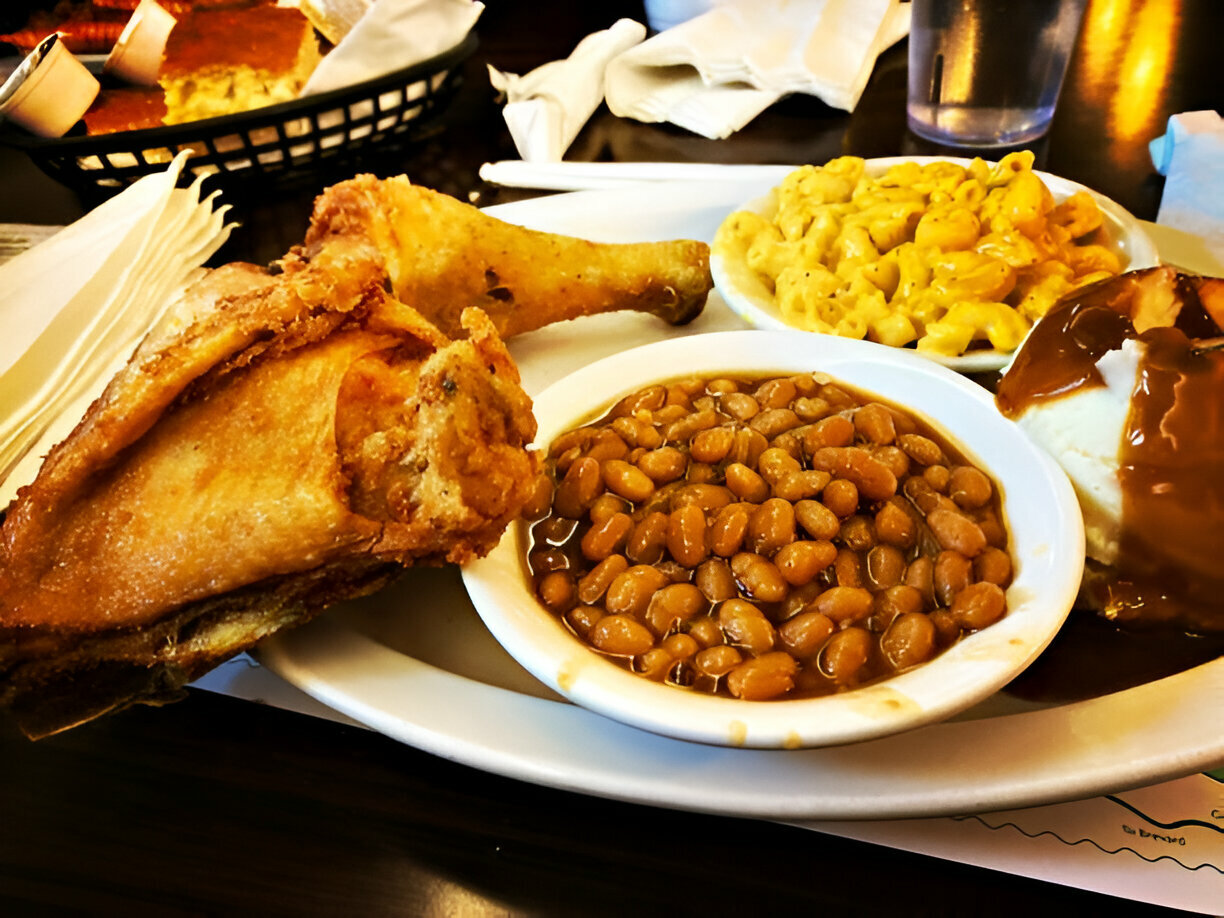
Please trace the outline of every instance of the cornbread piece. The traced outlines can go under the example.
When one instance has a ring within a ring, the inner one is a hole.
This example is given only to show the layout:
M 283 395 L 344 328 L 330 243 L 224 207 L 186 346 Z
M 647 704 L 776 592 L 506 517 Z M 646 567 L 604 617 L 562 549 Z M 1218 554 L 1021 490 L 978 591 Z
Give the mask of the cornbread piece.
M 174 124 L 231 114 L 295 99 L 321 58 L 313 27 L 298 10 L 262 4 L 196 10 L 181 18 L 171 33 L 166 46 L 159 82 L 165 91 L 167 112 L 164 122 Z
M 162 126 L 166 108 L 163 91 L 158 87 L 116 87 L 103 89 L 93 104 L 83 117 L 88 135 L 94 135 Z

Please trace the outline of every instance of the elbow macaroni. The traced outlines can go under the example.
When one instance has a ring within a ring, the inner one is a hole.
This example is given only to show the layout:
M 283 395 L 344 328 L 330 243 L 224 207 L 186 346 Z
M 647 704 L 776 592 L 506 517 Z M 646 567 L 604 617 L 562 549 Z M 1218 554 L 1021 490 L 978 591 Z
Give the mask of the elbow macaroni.
M 1091 196 L 1083 191 L 1058 204 L 1032 168 L 1032 152 L 1007 154 L 997 165 L 976 158 L 967 167 L 952 162 L 900 163 L 876 179 L 865 175 L 865 160 L 844 156 L 821 166 L 804 166 L 789 174 L 770 195 L 777 212 L 772 219 L 745 210 L 732 215 L 719 227 L 714 251 L 739 256 L 771 290 L 785 321 L 799 328 L 873 340 L 898 347 L 915 343 L 919 351 L 956 357 L 980 341 L 1001 351 L 1014 351 L 1035 321 L 1068 291 L 1120 273 L 1120 258 L 1106 246 L 1083 241 L 1102 225 L 1102 213 Z

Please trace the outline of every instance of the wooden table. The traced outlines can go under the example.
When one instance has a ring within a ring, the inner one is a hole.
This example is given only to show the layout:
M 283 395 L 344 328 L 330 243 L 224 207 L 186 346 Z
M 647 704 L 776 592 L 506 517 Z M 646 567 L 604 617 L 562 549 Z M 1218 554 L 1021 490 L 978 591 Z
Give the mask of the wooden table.
M 776 824 L 623 804 L 524 784 L 442 760 L 365 730 L 198 691 L 172 707 L 133 709 L 33 744 L 6 721 L 0 723 L 0 913 L 189 914 L 563 914 L 567 915 L 781 913 L 820 907 L 832 914 L 1032 914 L 1055 906 L 1127 914 L 1151 911 L 1132 903 Z M 1224 7 L 1215 0 L 1092 1 L 1053 129 L 1034 147 L 1039 167 L 1095 187 L 1145 219 L 1156 217 L 1162 183 L 1145 150 L 1173 113 L 1222 105 L 1216 44 L 1224 29 Z M 848 115 L 807 97 L 784 100 L 728 141 L 708 141 L 673 128 L 622 121 L 601 110 L 577 139 L 568 158 L 588 160 L 816 163 L 844 153 L 869 156 L 942 152 L 907 133 L 904 119 L 905 43 L 882 55 L 858 110 Z M 443 134 L 412 150 L 387 152 L 319 178 L 319 186 L 357 171 L 406 172 L 416 181 L 486 205 L 525 195 L 484 185 L 476 174 L 481 162 L 516 157 L 485 74 L 485 63 L 518 73 L 566 54 L 581 37 L 626 15 L 642 18 L 635 3 L 574 4 L 543 0 L 535 3 L 490 3 L 479 25 L 481 43 Z M 270 260 L 300 238 L 315 188 L 276 191 L 236 203 L 242 227 L 223 253 L 226 259 Z M 36 171 L 22 154 L 0 149 L 0 222 L 65 223 L 84 212 L 80 200 Z

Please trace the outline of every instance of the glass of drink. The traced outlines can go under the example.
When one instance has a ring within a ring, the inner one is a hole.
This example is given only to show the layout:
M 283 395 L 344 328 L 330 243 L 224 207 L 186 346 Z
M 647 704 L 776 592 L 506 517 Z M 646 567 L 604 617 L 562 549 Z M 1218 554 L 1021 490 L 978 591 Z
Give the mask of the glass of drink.
M 915 134 L 938 143 L 957 146 L 997 147 L 1018 145 L 1042 136 L 1049 128 L 1087 0 L 913 0 L 909 42 L 908 125 Z

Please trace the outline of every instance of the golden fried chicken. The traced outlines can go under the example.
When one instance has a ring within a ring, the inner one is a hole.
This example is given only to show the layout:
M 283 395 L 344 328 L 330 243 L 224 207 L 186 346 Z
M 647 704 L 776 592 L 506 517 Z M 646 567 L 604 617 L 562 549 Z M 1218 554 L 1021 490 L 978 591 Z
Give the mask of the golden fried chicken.
M 218 269 L 148 338 L 71 435 L 51 452 L 33 485 L 21 490 L 0 531 L 0 697 L 33 736 L 51 732 L 136 700 L 157 700 L 282 626 L 306 620 L 330 602 L 375 590 L 406 564 L 460 562 L 489 551 L 526 500 L 535 475 L 536 459 L 527 449 L 536 425 L 515 368 L 490 321 L 476 309 L 461 317 L 468 339 L 455 342 L 361 274 L 331 277 L 312 269 L 274 278 L 248 265 Z
M 477 306 L 487 313 L 504 338 L 560 321 L 591 314 L 627 310 L 650 313 L 673 325 L 685 324 L 700 314 L 712 285 L 707 244 L 691 240 L 613 244 L 536 231 L 498 220 L 449 196 L 410 183 L 404 175 L 383 180 L 365 174 L 327 188 L 317 200 L 304 243 L 281 262 L 287 273 L 324 258 L 338 271 L 362 260 L 375 264 L 399 299 L 416 307 L 449 336 L 460 335 L 460 316 L 466 307 Z

